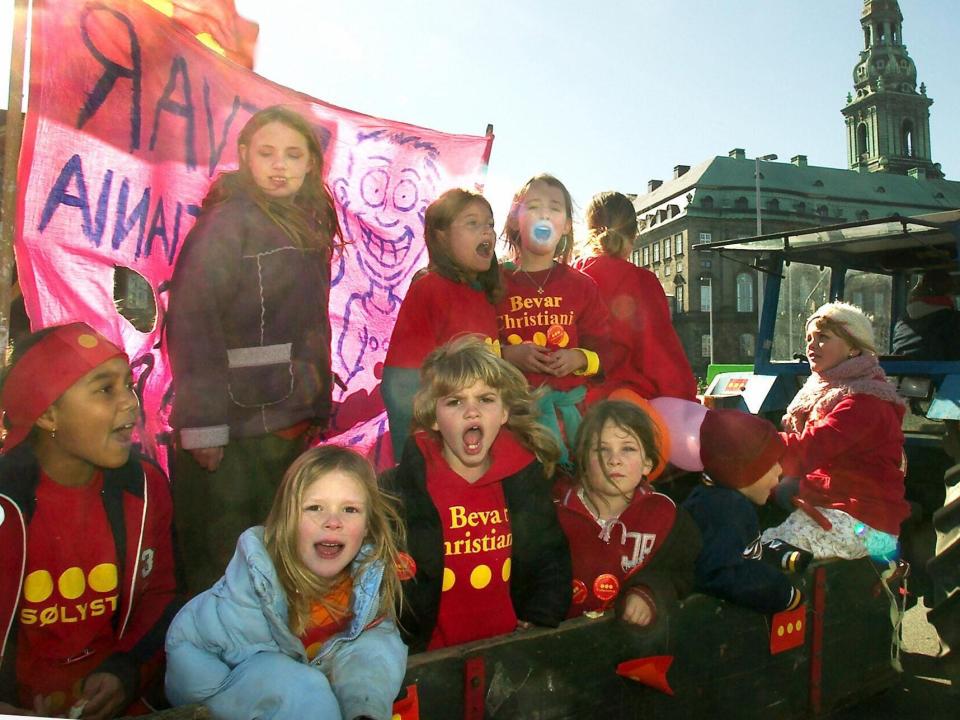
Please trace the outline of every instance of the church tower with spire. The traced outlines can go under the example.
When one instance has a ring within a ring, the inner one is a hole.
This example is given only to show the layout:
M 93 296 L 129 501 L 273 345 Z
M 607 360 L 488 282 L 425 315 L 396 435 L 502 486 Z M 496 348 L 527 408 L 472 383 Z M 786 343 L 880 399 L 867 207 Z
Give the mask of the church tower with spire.
M 842 110 L 847 130 L 848 164 L 850 169 L 862 172 L 883 172 L 918 175 L 930 178 L 943 178 L 940 166 L 932 161 L 929 116 L 929 108 L 933 101 L 926 94 L 926 86 L 921 83 L 918 92 L 916 66 L 909 56 L 902 37 L 903 18 L 897 0 L 864 0 L 861 16 L 864 46 L 853 72 L 854 94 L 848 94 L 846 107 Z

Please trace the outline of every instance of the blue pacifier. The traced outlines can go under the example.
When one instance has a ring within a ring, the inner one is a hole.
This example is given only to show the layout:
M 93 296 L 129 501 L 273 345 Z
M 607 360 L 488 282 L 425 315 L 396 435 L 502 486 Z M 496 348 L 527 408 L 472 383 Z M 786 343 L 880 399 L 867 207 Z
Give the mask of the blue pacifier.
M 553 224 L 545 220 L 540 220 L 535 223 L 532 229 L 532 239 L 537 243 L 543 245 L 549 244 L 553 237 L 554 233 Z

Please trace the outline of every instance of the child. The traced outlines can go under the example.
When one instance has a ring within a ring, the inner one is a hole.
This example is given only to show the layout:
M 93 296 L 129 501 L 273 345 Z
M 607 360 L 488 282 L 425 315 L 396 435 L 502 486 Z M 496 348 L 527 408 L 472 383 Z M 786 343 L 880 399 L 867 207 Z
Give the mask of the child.
M 239 170 L 219 176 L 205 199 L 199 219 L 186 238 L 171 281 L 167 336 L 175 392 L 171 421 L 178 433 L 179 449 L 175 459 L 174 492 L 177 532 L 188 590 L 193 594 L 207 588 L 222 574 L 241 531 L 265 518 L 282 473 L 302 450 L 309 431 L 326 427 L 331 402 L 330 327 L 328 312 L 331 245 L 340 232 L 331 197 L 323 183 L 323 152 L 311 126 L 299 114 L 277 105 L 253 115 L 238 136 Z
M 106 718 L 150 711 L 137 697 L 152 686 L 159 690 L 163 635 L 177 607 L 171 533 L 172 510 L 167 480 L 156 466 L 131 452 L 132 433 L 140 411 L 126 354 L 83 322 L 43 329 L 19 342 L 1 390 L 7 432 L 0 461 L 0 628 L 0 713 Z
M 606 368 L 600 394 L 604 397 L 617 388 L 627 388 L 646 398 L 667 396 L 694 401 L 696 394 L 696 382 L 680 341 L 673 327 L 663 287 L 653 272 L 636 266 L 629 260 L 638 231 L 636 211 L 629 199 L 619 192 L 605 192 L 594 196 L 586 210 L 586 221 L 589 233 L 588 243 L 593 255 L 577 263 L 580 270 L 596 281 L 602 300 L 610 311 L 610 334 L 630 348 L 625 361 Z
M 575 451 L 580 488 L 568 490 L 560 501 L 558 516 L 570 543 L 573 568 L 573 601 L 568 616 L 607 609 L 616 600 L 622 619 L 639 626 L 649 626 L 670 603 L 687 594 L 693 586 L 693 565 L 700 543 L 696 528 L 686 512 L 678 509 L 669 497 L 652 491 L 645 477 L 660 463 L 662 438 L 651 417 L 637 404 L 612 399 L 595 404 L 585 414 L 576 439 Z
M 815 557 L 853 559 L 870 555 L 878 559 L 890 559 L 896 550 L 900 524 L 911 513 L 904 497 L 903 434 L 900 428 L 906 407 L 878 364 L 871 322 L 856 305 L 836 301 L 820 307 L 806 322 L 807 355 L 812 373 L 786 410 L 783 423 L 787 452 L 783 464 L 785 475 L 801 477 L 797 501 L 802 509 L 795 511 L 780 526 L 763 531 L 764 541 L 779 539 L 813 553 Z
M 411 577 L 405 582 L 401 627 L 413 652 L 464 643 L 513 631 L 520 623 L 555 627 L 564 618 L 570 603 L 570 559 L 566 540 L 559 526 L 550 493 L 550 478 L 559 451 L 550 432 L 536 422 L 536 407 L 522 374 L 475 336 L 458 339 L 432 352 L 424 363 L 421 388 L 414 401 L 414 428 L 418 430 L 408 442 L 398 467 L 384 475 L 382 482 L 401 496 L 409 543 Z
M 425 214 L 424 235 L 430 260 L 427 272 L 411 285 L 402 303 L 390 341 L 384 367 L 382 389 L 389 420 L 394 456 L 398 461 L 407 440 L 413 412 L 413 397 L 419 388 L 419 370 L 428 353 L 460 333 L 478 333 L 498 345 L 498 331 L 494 306 L 502 294 L 499 266 L 494 250 L 496 236 L 491 206 L 483 196 L 469 190 L 455 188 L 444 193 L 428 206 Z
M 779 481 L 785 445 L 772 424 L 764 419 L 736 410 L 710 410 L 701 425 L 701 458 L 710 483 L 695 488 L 681 506 L 690 512 L 702 535 L 703 546 L 696 563 L 696 589 L 764 613 L 773 613 L 798 607 L 803 597 L 780 569 L 802 570 L 809 560 L 792 548 L 779 547 L 771 548 L 761 547 L 758 517 L 754 505 L 764 505 Z
M 561 444 L 563 464 L 567 462 L 566 446 L 571 445 L 580 421 L 579 406 L 585 397 L 587 378 L 617 363 L 612 358 L 607 310 L 601 299 L 595 282 L 567 264 L 572 250 L 572 200 L 566 188 L 553 176 L 543 174 L 531 178 L 514 196 L 503 234 L 513 250 L 515 266 L 505 274 L 506 296 L 497 307 L 502 356 L 522 370 L 533 388 L 546 387 L 547 391 L 541 398 L 542 422 L 554 432 Z
M 203 702 L 215 717 L 236 720 L 247 718 L 374 718 L 388 720 L 405 672 L 406 651 L 393 618 L 400 592 L 396 566 L 398 558 L 394 509 L 377 487 L 374 471 L 367 461 L 351 450 L 332 445 L 309 449 L 294 462 L 282 480 L 265 526 L 250 528 L 242 534 L 225 576 L 211 589 L 194 598 L 176 617 L 167 636 L 167 694 L 174 705 Z

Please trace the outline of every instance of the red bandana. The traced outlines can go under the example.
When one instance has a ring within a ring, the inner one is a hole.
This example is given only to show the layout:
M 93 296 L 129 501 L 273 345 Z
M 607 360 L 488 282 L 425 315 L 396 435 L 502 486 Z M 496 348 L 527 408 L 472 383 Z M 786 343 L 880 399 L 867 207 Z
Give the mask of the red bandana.
M 84 323 L 75 323 L 57 327 L 26 351 L 9 372 L 0 401 L 4 410 L 8 431 L 2 450 L 4 454 L 8 453 L 28 436 L 36 420 L 68 389 L 78 380 L 101 364 L 116 357 L 128 358 L 122 350 Z

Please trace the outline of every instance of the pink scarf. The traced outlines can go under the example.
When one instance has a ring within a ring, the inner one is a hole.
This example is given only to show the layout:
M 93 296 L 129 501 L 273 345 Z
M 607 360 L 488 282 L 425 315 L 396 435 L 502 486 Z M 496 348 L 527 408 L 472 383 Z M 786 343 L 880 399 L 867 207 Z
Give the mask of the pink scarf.
M 886 401 L 901 405 L 906 403 L 897 395 L 896 388 L 886 380 L 886 376 L 874 354 L 865 353 L 844 361 L 822 373 L 813 372 L 788 407 L 782 421 L 784 431 L 800 433 L 808 422 L 819 422 L 829 414 L 836 405 L 851 394 L 869 394 Z

